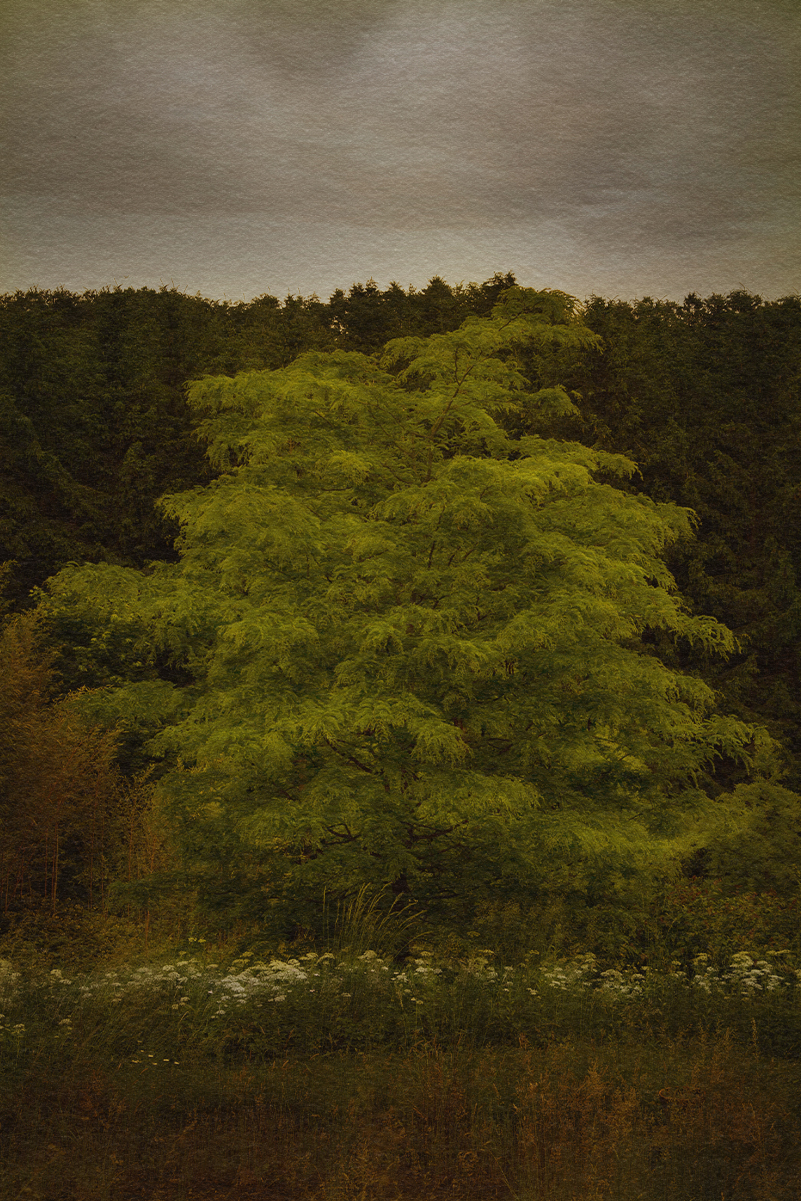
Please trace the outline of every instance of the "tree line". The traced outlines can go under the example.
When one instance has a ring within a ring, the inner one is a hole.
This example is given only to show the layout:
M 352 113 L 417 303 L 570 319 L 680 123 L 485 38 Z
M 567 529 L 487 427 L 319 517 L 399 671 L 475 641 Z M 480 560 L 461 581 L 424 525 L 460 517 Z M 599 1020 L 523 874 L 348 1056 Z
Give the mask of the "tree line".
M 541 623 L 566 625 L 564 575 L 590 569 L 619 607 L 628 595 L 624 582 L 649 548 L 676 581 L 685 605 L 637 620 L 630 615 L 599 639 L 601 610 L 593 618 L 586 581 L 570 602 L 592 636 L 548 661 L 533 656 L 524 670 L 512 639 L 499 692 L 500 659 L 487 677 L 474 658 L 489 650 L 455 650 L 448 636 L 465 642 L 470 600 L 446 631 L 434 611 L 430 577 L 395 607 L 409 605 L 424 625 L 413 635 L 436 658 L 431 639 L 439 628 L 440 691 L 416 717 L 387 718 L 383 727 L 348 716 L 316 713 L 320 727 L 304 725 L 288 766 L 274 745 L 271 779 L 288 770 L 285 802 L 303 809 L 304 794 L 374 796 L 347 813 L 346 807 L 310 821 L 304 847 L 269 822 L 271 853 L 255 852 L 254 831 L 268 810 L 264 778 L 250 778 L 224 738 L 218 759 L 231 758 L 225 771 L 196 746 L 195 781 L 173 770 L 190 746 L 162 733 L 163 794 L 173 796 L 172 821 L 184 822 L 184 866 L 193 859 L 196 887 L 209 872 L 218 898 L 224 876 L 232 896 L 285 865 L 289 846 L 302 876 L 321 884 L 329 879 L 320 863 L 340 863 L 340 883 L 357 862 L 374 867 L 379 843 L 384 847 L 381 871 L 401 890 L 410 878 L 441 877 L 448 853 L 435 866 L 422 852 L 447 845 L 495 888 L 509 870 L 489 852 L 504 827 L 496 776 L 463 774 L 461 797 L 449 813 L 454 831 L 474 804 L 487 815 L 479 844 L 442 837 L 448 823 L 435 805 L 405 840 L 395 838 L 429 802 L 438 770 L 452 778 L 466 746 L 477 763 L 512 744 L 537 804 L 569 811 L 549 821 L 571 837 L 604 826 L 595 808 L 615 791 L 617 824 L 636 796 L 643 763 L 662 789 L 680 761 L 682 771 L 702 772 L 701 790 L 708 799 L 734 796 L 751 815 L 739 823 L 774 848 L 765 855 L 773 866 L 752 878 L 790 887 L 794 866 L 779 870 L 776 847 L 782 842 L 792 861 L 801 768 L 801 714 L 798 699 L 801 303 L 797 297 L 769 302 L 742 292 L 681 303 L 592 299 L 584 307 L 559 294 L 516 289 L 513 275 L 451 288 L 438 278 L 422 291 L 372 283 L 318 299 L 262 297 L 248 304 L 216 304 L 175 290 L 117 289 L 76 296 L 66 292 L 6 295 L 0 303 L 0 402 L 5 470 L 1 493 L 0 558 L 8 561 L 6 597 L 17 617 L 6 624 L 5 652 L 15 671 L 6 672 L 8 727 L 30 732 L 6 752 L 3 832 L 6 893 L 27 877 L 30 890 L 55 897 L 60 871 L 78 893 L 94 887 L 100 787 L 64 786 L 46 777 L 44 797 L 71 796 L 72 841 L 54 851 L 62 824 L 41 815 L 39 849 L 30 821 L 21 832 L 23 781 L 32 747 L 47 740 L 30 734 L 44 714 L 57 744 L 75 689 L 90 689 L 82 715 L 69 720 L 85 724 L 93 703 L 99 721 L 81 727 L 87 739 L 102 739 L 89 757 L 117 793 L 150 767 L 157 730 L 196 729 L 187 696 L 209 688 L 219 699 L 229 674 L 253 651 L 241 612 L 223 649 L 212 637 L 227 625 L 234 588 L 223 615 L 203 592 L 195 592 L 195 617 L 187 618 L 188 563 L 202 562 L 219 576 L 241 528 L 239 555 L 258 538 L 252 490 L 280 489 L 285 501 L 310 507 L 287 544 L 297 550 L 310 516 L 322 520 L 299 479 L 318 479 L 295 446 L 310 439 L 338 458 L 348 517 L 387 505 L 382 531 L 411 524 L 419 541 L 404 542 L 406 559 L 418 561 L 423 543 L 442 544 L 409 489 L 439 490 L 438 521 L 446 523 L 454 563 L 439 566 L 455 599 L 469 584 L 458 555 L 486 556 L 485 572 L 501 554 L 509 567 L 518 555 L 522 579 L 533 554 L 540 565 L 530 582 L 545 578 L 546 547 L 527 531 L 526 500 L 521 509 L 500 501 L 509 480 L 521 480 L 537 460 L 548 498 L 549 539 L 561 538 L 560 567 L 542 597 Z M 371 842 L 351 838 L 375 799 L 364 760 L 343 768 L 342 747 L 326 752 L 326 738 L 349 721 L 366 754 L 402 764 L 415 719 L 427 749 L 419 778 L 398 788 L 411 808 L 374 818 Z M 360 665 L 389 706 L 391 690 L 386 681 L 411 671 L 400 692 L 424 705 L 411 679 L 424 673 L 422 658 L 413 672 L 392 641 L 402 637 L 382 609 L 383 633 L 374 631 L 381 669 Z M 352 414 L 353 397 L 383 397 L 399 439 L 410 421 L 395 467 L 363 455 L 390 455 L 386 421 L 367 427 Z M 684 848 L 686 870 L 736 872 L 734 843 L 711 839 Z M 540 731 L 536 754 L 514 722 L 525 712 L 524 696 L 545 689 L 556 717 Z M 454 425 L 447 391 L 461 388 L 449 364 L 460 353 L 483 384 Z M 211 770 L 205 819 L 210 827 L 191 853 L 190 807 L 180 801 Z M 685 709 L 697 713 L 684 739 L 669 713 L 649 706 L 669 676 Z M 99 731 L 112 727 L 103 697 L 123 696 L 126 721 L 117 724 L 117 767 Z M 320 692 L 330 691 L 329 669 L 309 659 L 303 636 L 286 633 Z M 596 888 L 607 891 L 624 877 L 630 849 L 608 854 Z M 642 597 L 633 606 L 671 594 L 655 559 L 644 576 Z M 450 674 L 467 671 L 478 691 L 442 708 Z M 532 863 L 549 841 L 532 826 L 518 828 L 514 844 L 522 855 L 527 839 Z M 327 421 L 303 412 L 307 397 L 341 396 Z M 617 713 L 604 689 L 631 683 L 630 715 Z M 285 407 L 269 442 L 266 396 Z M 244 558 L 237 567 L 243 597 L 258 586 Z M 490 733 L 490 711 L 506 704 L 511 725 Z M 112 821 L 120 879 L 126 821 Z M 495 517 L 478 516 L 474 490 L 496 505 Z M 296 608 L 309 603 L 311 586 L 293 582 Z M 44 659 L 53 685 L 49 707 L 42 699 Z M 218 664 L 211 685 L 197 647 Z M 217 526 L 196 525 L 197 504 L 206 520 L 217 505 Z M 401 475 L 387 490 L 377 479 L 386 468 Z M 602 534 L 630 547 L 598 550 Z M 373 589 L 361 568 L 353 579 L 371 598 Z M 219 506 L 232 480 L 236 488 L 223 518 Z M 128 595 L 127 610 L 107 616 L 116 599 Z M 528 296 L 526 312 L 511 312 L 515 296 Z M 411 446 L 432 456 L 427 473 Z M 568 490 L 564 514 L 551 494 Z M 306 554 L 319 563 L 319 545 L 309 543 Z M 506 340 L 496 331 L 523 322 Z M 506 575 L 487 587 L 510 589 Z M 34 625 L 47 645 L 37 653 Z M 651 711 L 652 728 L 643 728 L 642 714 Z M 460 499 L 448 509 L 448 488 Z

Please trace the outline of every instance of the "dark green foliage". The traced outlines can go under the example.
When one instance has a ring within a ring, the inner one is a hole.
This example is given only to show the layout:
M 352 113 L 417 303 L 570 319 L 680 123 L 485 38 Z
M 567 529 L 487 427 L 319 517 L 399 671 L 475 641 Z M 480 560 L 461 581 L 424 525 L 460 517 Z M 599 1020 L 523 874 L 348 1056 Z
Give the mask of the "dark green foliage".
M 594 457 L 593 479 L 620 492 L 694 509 L 699 521 L 693 538 L 688 524 L 659 550 L 694 613 L 711 615 L 733 630 L 739 641 L 726 658 L 710 653 L 709 644 L 647 626 L 638 635 L 649 657 L 720 692 L 719 707 L 781 739 L 785 790 L 770 782 L 751 784 L 747 763 L 725 752 L 704 767 L 705 789 L 742 823 L 739 834 L 717 821 L 684 831 L 684 870 L 722 879 L 726 891 L 774 888 L 784 897 L 798 888 L 796 789 L 801 783 L 801 711 L 798 652 L 801 629 L 798 438 L 801 431 L 801 300 L 792 297 L 768 304 L 743 292 L 674 304 L 647 300 L 629 304 L 593 298 L 582 312 L 583 323 L 600 341 L 543 337 L 494 351 L 505 372 L 517 375 L 513 401 L 487 410 L 496 427 L 516 442 L 534 436 L 627 456 L 638 468 L 629 478 L 615 471 L 616 458 Z M 141 568 L 150 560 L 176 564 L 177 518 L 154 506 L 158 495 L 183 493 L 239 466 L 251 412 L 216 414 L 216 461 L 210 464 L 196 436 L 199 417 L 185 402 L 188 380 L 284 369 L 310 350 L 318 353 L 292 376 L 301 387 L 335 349 L 374 357 L 369 370 L 359 355 L 337 359 L 342 384 L 383 381 L 407 394 L 430 391 L 433 377 L 419 361 L 422 339 L 455 331 L 471 313 L 485 318 L 514 277 L 498 275 L 485 283 L 451 287 L 436 277 L 422 290 L 355 284 L 330 299 L 262 296 L 248 304 L 218 304 L 170 290 L 107 290 L 82 296 L 34 291 L 0 299 L 0 559 L 11 560 L 10 602 L 15 609 L 30 604 L 29 591 L 71 560 Z M 128 705 L 120 762 L 132 774 L 146 766 L 154 710 L 172 722 L 188 689 L 204 677 L 185 652 L 191 642 L 206 652 L 201 618 L 143 653 L 141 627 L 124 611 L 107 614 L 99 630 L 91 606 L 48 601 L 48 630 L 62 687 L 137 684 L 139 701 Z M 625 942 L 638 934 L 619 920 L 622 906 L 632 906 L 637 875 L 622 858 L 614 885 L 606 871 L 594 874 L 579 855 L 543 903 L 554 909 L 560 896 L 575 928 Z M 320 906 L 286 882 L 284 849 L 273 860 L 253 851 L 221 821 L 214 829 L 208 878 L 227 879 L 223 909 L 249 911 L 243 890 L 281 885 L 299 908 Z M 460 839 L 452 830 L 452 852 L 435 857 L 440 881 L 459 869 L 502 907 L 514 904 L 518 866 L 511 850 L 500 866 L 495 845 Z M 443 464 L 463 455 L 498 463 L 489 428 L 422 416 L 422 427 L 436 431 Z M 576 326 L 579 305 L 551 292 L 538 320 L 553 333 Z M 440 886 L 439 902 L 458 921 L 468 920 L 452 890 Z M 748 753 L 767 775 L 776 771 L 765 743 Z M 387 340 L 403 339 L 378 370 L 374 362 Z M 92 719 L 110 719 L 99 696 Z M 617 915 L 603 915 L 612 894 Z M 175 766 L 167 755 L 156 774 Z
M 188 487 L 209 477 L 202 453 L 193 438 L 182 388 L 188 374 L 214 364 L 219 354 L 207 325 L 214 306 L 172 293 L 128 290 L 75 296 L 65 292 L 16 294 L 0 303 L 0 393 L 3 407 L 0 431 L 7 468 L 0 498 L 0 556 L 17 562 L 12 592 L 18 600 L 66 561 L 87 559 L 142 563 L 149 557 L 171 557 L 175 529 L 153 507 L 154 496 L 178 479 Z
M 16 605 L 25 604 L 29 591 L 69 561 L 103 561 L 141 566 L 150 559 L 172 560 L 177 526 L 154 506 L 158 496 L 208 482 L 212 473 L 194 434 L 194 419 L 184 400 L 186 382 L 204 375 L 285 367 L 304 351 L 341 347 L 375 351 L 390 337 L 456 328 L 469 312 L 487 313 L 502 287 L 515 281 L 499 276 L 485 284 L 453 289 L 437 278 L 420 293 L 392 285 L 386 294 L 355 283 L 348 301 L 338 292 L 327 305 L 316 298 L 262 296 L 246 304 L 216 303 L 169 289 L 107 289 L 78 296 L 65 291 L 17 293 L 0 297 L 0 458 L 4 477 L 0 492 L 0 560 L 15 564 L 9 591 Z
M 741 952 L 798 955 L 801 950 L 801 906 L 797 888 L 779 893 L 774 889 L 762 887 L 755 891 L 728 880 L 693 876 L 679 881 L 668 888 L 653 909 L 658 924 L 652 942 L 652 959 L 656 960 L 660 953 L 687 966 L 700 954 L 710 957 L 719 966 L 726 965 L 734 953 Z M 739 866 L 747 869 L 749 856 Z
M 367 354 L 378 352 L 389 340 L 411 336 L 425 336 L 453 331 L 470 315 L 489 316 L 501 293 L 516 283 L 513 273 L 497 274 L 485 284 L 449 287 L 440 277 L 434 277 L 422 292 L 410 287 L 408 293 L 395 281 L 382 293 L 373 280 L 352 286 L 347 297 L 341 289 L 334 292 L 328 306 L 337 336 L 337 345 Z
M 691 507 L 700 519 L 696 539 L 679 541 L 668 552 L 667 561 L 682 591 L 698 612 L 710 613 L 734 630 L 742 649 L 726 663 L 713 664 L 684 650 L 680 663 L 700 672 L 725 694 L 727 705 L 745 719 L 761 721 L 788 747 L 789 785 L 797 787 L 801 778 L 797 765 L 801 744 L 801 706 L 799 686 L 801 631 L 801 501 L 799 461 L 801 442 L 801 300 L 797 296 L 771 302 L 740 292 L 703 300 L 691 295 L 683 305 L 645 300 L 632 304 L 593 298 L 584 312 L 587 325 L 603 339 L 603 346 L 570 365 L 564 382 L 581 393 L 580 420 L 573 423 L 572 437 L 629 455 L 640 469 L 627 486 L 653 498 Z
M 759 781 L 738 785 L 727 801 L 727 816 L 735 815 L 734 826 L 723 825 L 719 832 L 704 841 L 703 851 L 698 860 L 699 874 L 718 880 L 730 891 L 737 890 L 759 894 L 768 893 L 798 897 L 801 892 L 801 797 L 774 782 Z
M 274 901 L 296 908 L 325 887 L 346 891 L 363 882 L 390 886 L 458 922 L 469 919 L 479 898 L 571 892 L 589 899 L 626 894 L 629 876 L 667 864 L 682 844 L 684 813 L 709 810 L 698 780 L 718 752 L 749 761 L 754 731 L 714 713 L 712 693 L 700 680 L 666 669 L 641 638 L 648 629 L 702 644 L 710 654 L 732 650 L 729 632 L 711 619 L 688 617 L 660 557 L 664 546 L 690 531 L 686 513 L 595 481 L 596 472 L 626 479 L 633 465 L 621 457 L 531 435 L 511 441 L 494 419 L 504 413 L 562 413 L 572 403 L 558 386 L 532 392 L 515 359 L 523 346 L 577 354 L 595 343 L 568 297 L 512 287 L 487 318 L 470 318 L 454 333 L 392 341 L 380 362 L 352 352 L 308 353 L 287 369 L 200 380 L 189 392 L 213 466 L 223 473 L 207 487 L 165 498 L 165 509 L 181 521 L 180 561 L 145 574 L 120 568 L 67 569 L 49 583 L 51 611 L 72 612 L 94 626 L 101 642 L 126 625 L 161 681 L 140 679 L 109 694 L 110 711 L 127 720 L 150 709 L 152 754 L 164 753 L 170 768 L 159 783 L 191 881 L 214 913 L 251 917 Z

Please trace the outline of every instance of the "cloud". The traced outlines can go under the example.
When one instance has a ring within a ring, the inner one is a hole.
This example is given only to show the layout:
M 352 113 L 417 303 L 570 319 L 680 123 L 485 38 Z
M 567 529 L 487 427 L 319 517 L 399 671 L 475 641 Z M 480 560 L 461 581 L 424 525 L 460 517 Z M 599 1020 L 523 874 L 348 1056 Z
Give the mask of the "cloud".
M 369 247 L 376 275 L 399 270 L 399 255 L 412 253 L 416 271 L 474 278 L 502 246 L 512 256 L 488 269 L 518 270 L 535 255 L 572 279 L 607 280 L 639 293 L 637 270 L 652 279 L 661 259 L 665 287 L 705 290 L 692 276 L 693 263 L 716 281 L 744 271 L 764 290 L 798 287 L 799 21 L 792 5 L 591 0 L 545 3 L 538 0 L 313 0 L 303 5 L 276 0 L 188 0 L 180 5 L 142 0 L 15 0 L 3 66 L 7 123 L 5 213 L 12 235 L 13 270 L 46 287 L 54 267 L 53 228 L 78 241 L 88 277 L 117 256 L 121 274 L 151 273 L 154 238 L 164 256 L 163 265 L 232 293 L 254 284 L 241 265 L 250 246 L 291 274 L 290 250 L 303 291 L 349 284 Z M 75 281 L 74 248 L 59 256 Z M 182 228 L 198 231 L 196 249 Z

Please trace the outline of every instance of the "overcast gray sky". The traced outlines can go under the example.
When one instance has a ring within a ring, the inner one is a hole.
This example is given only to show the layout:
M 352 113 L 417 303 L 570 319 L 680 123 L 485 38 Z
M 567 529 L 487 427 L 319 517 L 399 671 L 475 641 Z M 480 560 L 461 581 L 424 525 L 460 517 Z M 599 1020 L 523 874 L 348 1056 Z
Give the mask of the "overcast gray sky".
M 183 291 L 236 300 L 263 294 L 329 294 L 358 280 L 421 286 L 437 273 L 453 284 L 512 270 L 524 285 L 560 288 L 577 296 L 670 297 L 745 289 L 773 298 L 801 290 L 801 0 L 1 0 L 3 126 L 0 290 L 174 285 Z

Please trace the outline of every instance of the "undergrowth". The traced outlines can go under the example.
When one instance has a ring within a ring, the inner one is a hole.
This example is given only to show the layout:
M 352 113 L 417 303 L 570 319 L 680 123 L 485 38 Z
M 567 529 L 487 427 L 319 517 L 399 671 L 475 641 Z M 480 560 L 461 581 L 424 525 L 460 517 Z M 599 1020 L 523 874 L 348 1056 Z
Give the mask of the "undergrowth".
M 154 923 L 152 944 L 122 951 L 134 932 L 122 922 L 107 932 L 107 952 L 90 962 L 8 936 L 0 952 L 0 1134 L 4 1148 L 0 1198 L 178 1201 L 224 1198 L 396 1201 L 410 1197 L 563 1201 L 614 1198 L 624 1201 L 796 1201 L 801 1175 L 801 967 L 791 948 L 666 947 L 658 968 L 632 956 L 612 961 L 590 951 L 531 950 L 509 963 L 491 945 L 471 946 L 470 932 L 434 947 L 424 931 L 399 955 L 391 921 L 363 892 L 331 922 L 326 943 L 267 946 L 253 928 L 219 939 L 195 930 L 172 939 Z

